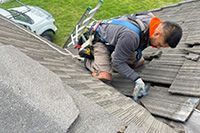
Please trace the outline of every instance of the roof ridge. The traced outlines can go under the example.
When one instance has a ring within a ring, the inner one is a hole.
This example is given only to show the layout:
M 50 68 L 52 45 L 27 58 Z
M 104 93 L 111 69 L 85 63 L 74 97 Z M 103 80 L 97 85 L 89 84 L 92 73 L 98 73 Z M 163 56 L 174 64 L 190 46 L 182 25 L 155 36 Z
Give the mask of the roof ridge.
M 194 2 L 198 2 L 200 0 L 185 0 L 187 1 L 182 1 L 178 3 L 169 5 L 167 6 L 162 7 L 151 10 L 149 10 L 150 12 L 161 11 L 161 10 L 173 7 L 181 6 L 181 5 L 190 3 Z

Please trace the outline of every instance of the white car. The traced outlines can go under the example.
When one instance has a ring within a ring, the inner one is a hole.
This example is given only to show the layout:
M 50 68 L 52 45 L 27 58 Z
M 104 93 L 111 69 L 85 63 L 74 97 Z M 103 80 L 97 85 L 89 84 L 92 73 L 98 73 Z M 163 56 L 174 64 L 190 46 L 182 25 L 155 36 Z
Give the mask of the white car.
M 5 9 L 0 8 L 0 14 L 4 16 L 18 24 L 21 25 L 30 30 L 38 35 L 40 35 L 51 41 L 52 41 L 57 28 L 54 23 L 55 21 L 55 20 L 51 14 L 44 10 L 38 7 L 34 6 L 20 6 L 22 7 L 11 8 L 7 10 Z

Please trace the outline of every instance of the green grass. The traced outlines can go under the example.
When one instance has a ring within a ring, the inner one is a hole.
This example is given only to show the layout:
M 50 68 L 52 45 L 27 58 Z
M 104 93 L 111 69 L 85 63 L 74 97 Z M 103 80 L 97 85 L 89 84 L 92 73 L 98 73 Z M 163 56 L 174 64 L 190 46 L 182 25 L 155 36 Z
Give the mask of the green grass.
M 98 0 L 21 0 L 21 2 L 26 3 L 24 4 L 39 6 L 44 9 L 50 12 L 54 17 L 56 21 L 56 25 L 58 28 L 58 30 L 55 37 L 54 43 L 55 43 L 61 46 L 63 45 L 66 39 L 69 35 L 73 29 L 75 25 L 81 16 L 88 6 L 94 7 L 97 4 Z M 125 14 L 129 14 L 137 12 L 145 11 L 169 5 L 175 3 L 182 1 L 180 0 L 104 0 L 103 6 L 101 7 L 99 13 L 98 11 L 95 18 L 98 19 L 104 19 Z M 4 4 L 1 4 L 0 7 L 4 8 L 8 8 L 17 6 L 21 6 L 14 0 Z

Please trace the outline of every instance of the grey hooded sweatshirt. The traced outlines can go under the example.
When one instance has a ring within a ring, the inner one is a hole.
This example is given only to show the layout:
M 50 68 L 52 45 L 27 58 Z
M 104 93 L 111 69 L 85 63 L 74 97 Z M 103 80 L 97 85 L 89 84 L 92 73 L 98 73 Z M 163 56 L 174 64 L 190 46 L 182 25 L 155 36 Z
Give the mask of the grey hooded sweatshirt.
M 138 48 L 142 46 L 143 47 L 142 50 L 146 47 L 148 42 L 144 42 L 142 37 L 128 28 L 124 26 L 120 25 L 105 23 L 104 23 L 99 26 L 98 31 L 101 37 L 102 38 L 108 42 L 104 44 L 106 45 L 109 45 L 109 48 L 111 45 L 114 49 L 114 51 L 111 62 L 114 68 L 122 75 L 134 82 L 136 80 L 140 77 L 139 76 L 132 68 L 131 69 L 127 63 L 130 57 Z M 146 27 L 145 32 L 147 32 L 148 27 L 151 17 L 152 16 L 146 15 L 137 16 L 137 18 L 141 20 L 141 21 Z M 128 18 L 126 17 L 121 18 L 124 20 Z M 144 35 L 148 38 L 148 34 Z M 113 52 L 112 50 L 111 53 Z

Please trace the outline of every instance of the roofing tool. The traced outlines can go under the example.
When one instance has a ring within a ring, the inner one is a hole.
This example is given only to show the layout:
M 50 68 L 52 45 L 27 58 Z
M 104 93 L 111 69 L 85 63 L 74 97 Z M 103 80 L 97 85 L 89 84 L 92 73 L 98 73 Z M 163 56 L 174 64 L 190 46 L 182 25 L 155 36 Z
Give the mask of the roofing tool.
M 146 83 L 145 86 L 144 90 L 140 89 L 140 90 L 137 91 L 139 92 L 136 92 L 135 96 L 132 96 L 132 99 L 137 102 L 139 98 L 143 97 L 144 96 L 148 95 L 148 92 L 150 88 L 151 84 L 150 83 Z

